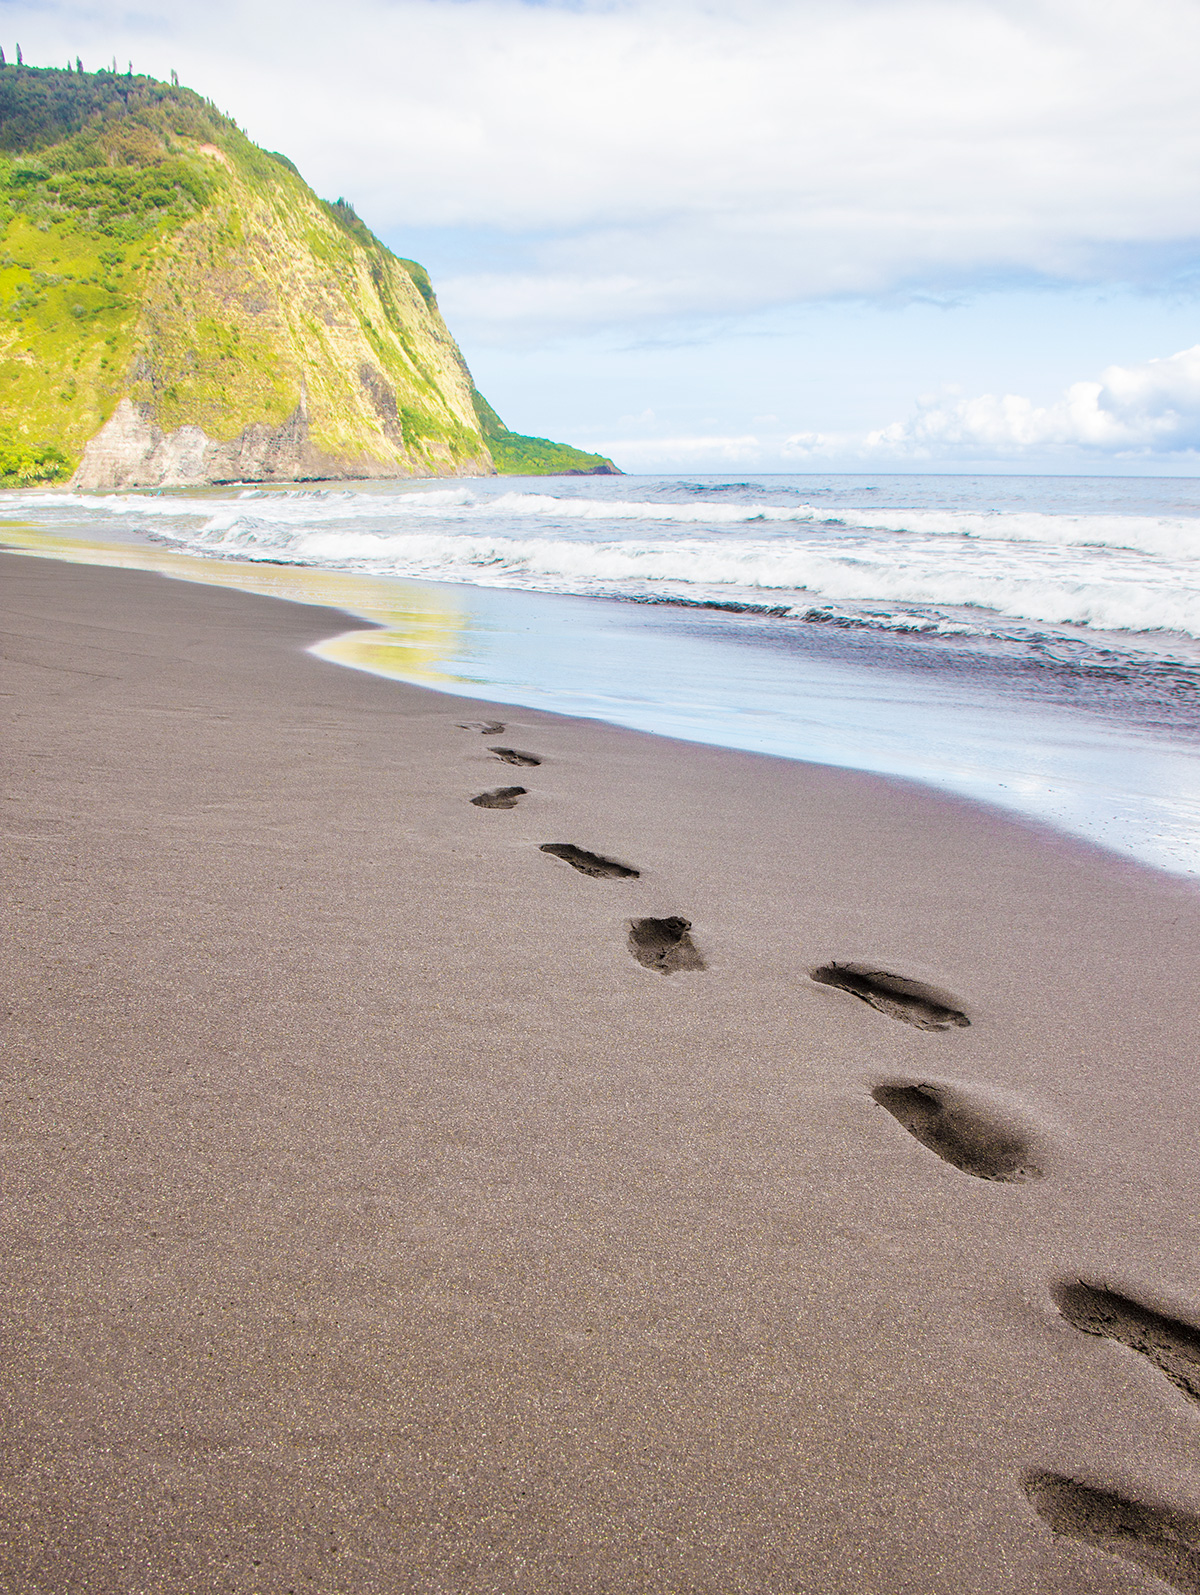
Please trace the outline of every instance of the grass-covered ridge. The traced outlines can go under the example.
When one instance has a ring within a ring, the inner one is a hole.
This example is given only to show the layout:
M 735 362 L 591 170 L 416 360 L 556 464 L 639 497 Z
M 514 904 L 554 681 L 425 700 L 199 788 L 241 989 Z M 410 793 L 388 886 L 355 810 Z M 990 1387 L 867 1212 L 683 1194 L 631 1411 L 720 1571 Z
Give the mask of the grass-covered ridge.
M 621 474 L 609 458 L 550 440 L 511 432 L 482 394 L 473 389 L 472 394 L 475 411 L 498 473 L 504 475 L 597 474 Z
M 316 475 L 479 474 L 493 469 L 467 370 L 422 267 L 394 256 L 343 201 L 321 202 L 286 156 L 258 149 L 228 117 L 188 89 L 129 74 L 7 66 L 0 74 L 0 485 L 64 478 L 79 464 L 85 445 L 128 399 L 148 424 L 171 436 L 189 426 L 222 443 L 303 419 Z M 511 435 L 496 421 L 503 470 Z
M 233 126 L 197 96 L 144 78 L 7 66 L 0 67 L 0 475 L 0 482 L 23 484 L 67 475 L 115 402 L 120 370 L 131 360 L 142 291 L 160 257 L 161 245 L 206 207 L 214 190 L 210 164 L 195 152 L 201 142 L 226 134 Z

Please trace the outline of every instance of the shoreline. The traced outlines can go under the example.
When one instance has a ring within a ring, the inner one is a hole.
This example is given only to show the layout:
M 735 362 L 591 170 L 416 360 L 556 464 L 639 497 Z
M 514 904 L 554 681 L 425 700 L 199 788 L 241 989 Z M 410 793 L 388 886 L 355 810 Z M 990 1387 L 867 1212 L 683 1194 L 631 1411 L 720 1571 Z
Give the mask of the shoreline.
M 316 567 L 210 559 L 143 541 L 97 541 L 29 532 L 7 527 L 13 552 L 160 572 L 180 579 L 330 607 L 352 626 L 311 645 L 317 655 L 347 667 L 438 690 L 500 702 L 695 742 L 910 780 L 1012 813 L 1185 879 L 1200 876 L 1200 750 L 1192 737 L 1156 724 L 1147 704 L 1119 715 L 1057 702 L 1050 690 L 1033 695 L 948 659 L 933 669 L 888 647 L 853 659 L 765 621 L 749 636 L 743 623 L 665 619 L 663 606 L 623 605 L 611 600 L 365 575 Z
M 1200 1322 L 1193 997 L 1200 894 L 1184 882 L 925 787 L 445 695 L 327 664 L 304 650 L 327 632 L 328 612 L 158 577 L 14 555 L 4 559 L 13 887 L 2 1329 L 4 1576 L 15 1589 L 211 1591 L 215 1567 L 230 1589 L 702 1592 L 988 1595 L 1143 1587 L 1137 1565 L 1052 1525 L 1025 1487 L 1040 1472 L 1200 1518 L 1199 1411 L 1155 1366 L 1065 1320 L 1053 1291 L 1083 1278 L 1187 1322 Z M 938 1089 L 992 1144 L 1014 1135 L 1035 1153 L 1040 1179 L 981 1179 L 934 1153 L 872 1097 L 887 1085 Z M 808 974 L 852 962 L 927 984 L 962 1008 L 970 1025 L 930 1031 Z M 685 918 L 705 968 L 663 975 L 630 956 L 629 920 Z M 541 848 L 566 843 L 640 871 L 637 879 L 592 878 Z M 476 807 L 471 797 L 510 784 L 528 789 L 511 811 Z M 487 750 L 495 744 L 542 760 L 514 767 Z

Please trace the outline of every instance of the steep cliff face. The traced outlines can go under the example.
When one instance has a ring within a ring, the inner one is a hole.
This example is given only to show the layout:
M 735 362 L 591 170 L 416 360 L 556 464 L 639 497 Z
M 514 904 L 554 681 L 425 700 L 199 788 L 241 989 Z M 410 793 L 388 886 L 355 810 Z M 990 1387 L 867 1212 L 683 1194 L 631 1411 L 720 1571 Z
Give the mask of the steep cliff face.
M 286 158 L 257 149 L 234 124 L 191 92 L 138 77 L 4 66 L 0 79 L 0 482 L 48 480 L 73 472 L 73 485 L 97 490 L 210 482 L 490 474 L 496 468 L 480 423 L 470 372 L 443 321 L 424 269 L 387 251 L 346 204 L 320 201 Z

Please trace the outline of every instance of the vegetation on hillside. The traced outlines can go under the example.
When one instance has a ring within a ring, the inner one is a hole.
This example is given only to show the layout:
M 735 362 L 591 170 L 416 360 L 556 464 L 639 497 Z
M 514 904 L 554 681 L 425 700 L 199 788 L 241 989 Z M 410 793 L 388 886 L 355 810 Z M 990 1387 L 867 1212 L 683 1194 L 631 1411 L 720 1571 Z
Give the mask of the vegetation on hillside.
M 586 452 L 569 445 L 511 432 L 481 393 L 472 388 L 472 399 L 482 432 L 488 443 L 498 474 L 507 475 L 596 474 L 621 474 L 611 460 L 603 456 Z
M 207 137 L 219 126 L 231 127 L 232 123 L 192 91 L 164 84 L 145 76 L 102 70 L 94 73 L 6 64 L 0 59 L 0 151 L 28 153 L 84 135 L 83 146 L 108 153 L 105 134 L 114 128 L 113 111 L 119 120 L 132 112 L 149 113 L 161 131 L 170 123 L 178 131 Z
M 96 431 L 115 401 L 117 373 L 130 361 L 144 273 L 157 245 L 205 206 L 213 187 L 204 162 L 181 143 L 210 138 L 232 125 L 195 95 L 140 77 L 82 73 L 4 65 L 0 74 L 0 483 L 14 485 L 69 476 L 87 437 Z
M 287 157 L 257 148 L 223 113 L 188 89 L 136 75 L 0 64 L 0 485 L 60 479 L 77 466 L 84 447 L 126 396 L 165 434 L 191 423 L 215 440 L 233 440 L 254 424 L 277 428 L 302 411 L 314 445 L 333 475 L 485 473 L 491 466 L 468 371 L 441 318 L 427 273 L 385 249 L 345 200 L 319 201 Z M 488 406 L 499 469 L 588 469 L 598 457 L 509 433 Z

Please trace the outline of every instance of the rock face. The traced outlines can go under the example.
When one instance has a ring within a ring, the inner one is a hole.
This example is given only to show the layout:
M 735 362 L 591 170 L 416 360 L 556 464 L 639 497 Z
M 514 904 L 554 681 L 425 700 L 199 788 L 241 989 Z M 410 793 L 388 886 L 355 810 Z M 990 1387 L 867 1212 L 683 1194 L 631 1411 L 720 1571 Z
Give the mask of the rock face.
M 345 203 L 320 201 L 287 159 L 258 149 L 233 123 L 192 92 L 149 79 L 0 65 L 0 443 L 21 460 L 46 460 L 45 480 L 73 472 L 73 486 L 94 490 L 233 482 L 494 474 L 497 465 L 481 419 L 494 433 L 502 470 L 589 470 L 607 462 L 560 444 L 529 452 L 532 441 L 509 432 L 477 393 L 422 267 L 387 250 Z
M 120 401 L 112 417 L 85 446 L 83 461 L 70 483 L 80 490 L 98 492 L 148 487 L 171 487 L 228 482 L 321 479 L 336 473 L 331 463 L 312 448 L 305 411 L 301 406 L 278 428 L 255 423 L 227 443 L 210 438 L 197 426 L 185 425 L 167 434 L 149 417 L 147 406 L 136 406 L 127 396 Z
M 198 426 L 187 424 L 168 434 L 153 422 L 146 406 L 137 406 L 126 396 L 99 432 L 85 445 L 83 461 L 69 484 L 80 491 L 101 492 L 138 488 L 320 480 L 396 476 L 394 464 L 361 458 L 350 473 L 343 463 L 324 454 L 312 444 L 304 401 L 278 428 L 254 422 L 229 442 L 211 438 Z

